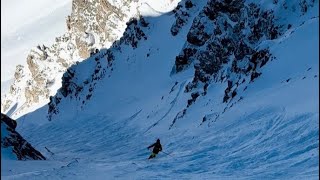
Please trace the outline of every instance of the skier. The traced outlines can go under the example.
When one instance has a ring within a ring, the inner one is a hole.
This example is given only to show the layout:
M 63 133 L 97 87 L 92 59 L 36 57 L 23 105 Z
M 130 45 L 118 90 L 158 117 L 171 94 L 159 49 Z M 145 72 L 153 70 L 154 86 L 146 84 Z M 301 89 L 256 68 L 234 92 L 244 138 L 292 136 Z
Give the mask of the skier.
M 151 147 L 154 147 L 152 153 L 149 157 L 148 159 L 150 159 L 156 157 L 156 155 L 160 152 L 158 151 L 162 151 L 162 147 L 160 143 L 160 141 L 161 140 L 157 139 L 156 143 L 153 144 L 148 147 L 149 150 Z

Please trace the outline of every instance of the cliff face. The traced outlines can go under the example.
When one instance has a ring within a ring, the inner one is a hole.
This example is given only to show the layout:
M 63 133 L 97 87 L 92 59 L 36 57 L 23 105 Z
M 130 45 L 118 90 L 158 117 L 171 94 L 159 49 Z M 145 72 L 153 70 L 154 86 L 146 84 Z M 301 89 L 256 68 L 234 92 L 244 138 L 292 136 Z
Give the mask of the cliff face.
M 72 33 L 75 38 L 75 43 L 77 50 L 78 48 L 80 58 L 84 59 L 90 56 L 90 53 L 95 53 L 95 47 L 99 49 L 107 44 L 105 43 L 111 43 L 117 39 L 121 30 L 120 26 L 126 19 L 128 15 L 130 1 L 123 1 L 123 4 L 118 8 L 114 6 L 107 1 L 103 0 L 87 1 L 78 0 L 74 0 L 72 6 L 72 11 L 71 15 L 67 17 L 67 24 L 68 30 Z

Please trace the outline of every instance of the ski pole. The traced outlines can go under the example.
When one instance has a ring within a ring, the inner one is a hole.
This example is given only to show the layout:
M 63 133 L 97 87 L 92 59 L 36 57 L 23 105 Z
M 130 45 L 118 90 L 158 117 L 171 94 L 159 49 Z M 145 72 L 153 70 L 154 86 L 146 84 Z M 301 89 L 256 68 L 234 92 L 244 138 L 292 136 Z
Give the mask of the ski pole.
M 161 151 L 162 152 L 165 154 L 169 155 L 170 156 L 174 159 L 177 160 L 175 157 L 165 152 Z
M 169 154 L 163 151 L 160 152 L 164 152 L 163 153 L 168 155 L 172 157 L 174 157 Z

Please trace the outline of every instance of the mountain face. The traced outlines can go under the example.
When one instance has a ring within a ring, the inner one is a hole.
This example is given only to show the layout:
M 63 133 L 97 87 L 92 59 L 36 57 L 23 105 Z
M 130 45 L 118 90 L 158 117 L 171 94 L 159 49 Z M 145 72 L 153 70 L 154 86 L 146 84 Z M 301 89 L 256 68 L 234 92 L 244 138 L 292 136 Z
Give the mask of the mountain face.
M 67 17 L 66 22 L 68 32 L 55 39 L 55 43 L 49 47 L 43 45 L 39 45 L 31 50 L 27 58 L 27 68 L 19 64 L 16 68 L 13 85 L 12 83 L 9 93 L 5 95 L 1 102 L 1 112 L 9 112 L 19 116 L 24 112 L 36 105 L 42 105 L 48 101 L 50 95 L 54 94 L 59 86 L 61 86 L 60 80 L 62 75 L 69 67 L 77 62 L 81 61 L 96 52 L 101 48 L 110 46 L 112 42 L 119 38 L 125 26 L 126 21 L 137 12 L 135 8 L 137 2 L 127 1 L 120 1 L 112 4 L 107 1 L 102 0 L 88 1 L 76 0 L 72 2 L 72 10 L 71 15 Z
M 53 151 L 43 171 L 38 170 L 38 164 L 27 169 L 17 166 L 15 174 L 8 169 L 2 170 L 6 177 L 30 178 L 75 179 L 232 179 L 317 179 L 319 172 L 318 138 L 319 132 L 318 94 L 319 62 L 318 48 L 319 2 L 314 0 L 282 0 L 264 1 L 242 0 L 196 0 L 168 1 L 74 0 L 72 12 L 66 21 L 68 32 L 57 39 L 51 47 L 41 45 L 31 51 L 28 57 L 28 67 L 18 66 L 10 92 L 2 102 L 1 110 L 12 116 L 22 116 L 16 121 L 25 123 L 16 129 L 40 148 L 49 147 Z M 152 162 L 144 160 L 150 155 L 146 148 L 157 138 L 161 139 L 163 149 Z
M 242 0 L 236 1 L 208 1 L 205 6 L 201 8 L 197 7 L 197 3 L 188 0 L 179 3 L 173 11 L 175 20 L 170 29 L 172 36 L 176 36 L 179 32 L 185 28 L 186 24 L 192 22 L 187 34 L 185 43 L 175 58 L 175 64 L 170 74 L 178 73 L 193 65 L 194 71 L 194 78 L 185 88 L 185 92 L 193 92 L 188 106 L 201 94 L 205 96 L 208 85 L 212 82 L 228 82 L 222 102 L 227 102 L 236 95 L 238 90 L 244 90 L 248 84 L 261 75 L 260 69 L 270 60 L 274 58 L 267 48 L 260 48 L 261 41 L 273 40 L 282 35 L 293 26 L 287 20 L 288 15 L 298 14 L 302 15 L 314 7 L 315 1 L 295 1 L 291 3 L 284 1 L 276 1 L 272 3 L 273 8 L 265 8 L 256 3 Z M 50 47 L 40 45 L 31 50 L 27 58 L 27 67 L 20 65 L 16 67 L 15 78 L 9 93 L 5 95 L 1 103 L 1 111 L 20 116 L 24 111 L 28 112 L 34 106 L 46 103 L 61 85 L 60 77 L 72 65 L 99 52 L 101 48 L 108 47 L 120 37 L 119 42 L 114 43 L 112 47 L 106 52 L 109 65 L 114 59 L 112 51 L 123 44 L 130 45 L 136 49 L 139 41 L 148 39 L 142 28 L 149 28 L 148 24 L 140 14 L 138 3 L 134 1 L 122 1 L 110 3 L 109 1 L 76 1 L 72 2 L 72 10 L 71 15 L 67 17 L 66 22 L 68 32 L 60 37 L 57 37 L 55 43 Z M 282 16 L 281 12 L 288 12 L 287 16 Z M 127 29 L 122 36 L 121 33 L 127 25 Z M 129 23 L 124 23 L 133 17 Z M 136 17 L 140 21 L 134 20 Z
M 25 160 L 29 159 L 34 160 L 46 160 L 46 159 L 40 152 L 33 148 L 31 144 L 26 141 L 15 129 L 16 129 L 17 125 L 16 121 L 3 114 L 1 114 L 1 152 L 5 151 L 2 155 L 4 159 L 13 155 L 16 159 L 21 160 Z M 5 152 L 8 152 L 8 154 L 5 154 Z
M 175 57 L 175 62 L 172 68 L 171 75 L 178 74 L 189 68 L 194 69 L 194 74 L 191 82 L 188 82 L 184 88 L 184 93 L 189 93 L 190 97 L 187 102 L 185 108 L 178 112 L 172 122 L 171 128 L 176 120 L 183 117 L 190 106 L 201 96 L 206 97 L 208 86 L 216 83 L 225 84 L 224 95 L 219 99 L 228 105 L 224 108 L 232 107 L 238 101 L 244 98 L 238 95 L 240 91 L 245 91 L 250 84 L 252 82 L 262 74 L 261 69 L 270 61 L 276 59 L 269 50 L 269 46 L 266 42 L 276 40 L 292 28 L 289 17 L 298 13 L 300 17 L 315 6 L 315 1 L 294 1 L 288 4 L 286 1 L 275 1 L 270 4 L 268 8 L 257 3 L 243 0 L 231 1 L 207 1 L 203 7 L 199 7 L 201 3 L 198 4 L 190 0 L 185 1 L 181 1 L 172 12 L 175 20 L 170 29 L 170 32 L 174 39 L 181 31 L 187 29 L 186 39 L 180 51 Z M 134 18 L 127 23 L 127 27 L 119 41 L 114 42 L 112 46 L 108 49 L 104 49 L 94 54 L 90 61 L 79 65 L 72 66 L 62 77 L 62 87 L 58 92 L 56 96 L 50 98 L 48 114 L 48 118 L 51 119 L 53 115 L 59 112 L 59 104 L 67 97 L 80 102 L 82 108 L 91 97 L 98 81 L 102 79 L 109 73 L 109 78 L 114 68 L 112 64 L 116 61 L 121 61 L 121 57 L 113 55 L 123 51 L 122 49 L 128 46 L 134 50 L 146 41 L 148 41 L 148 31 L 150 31 L 150 24 L 147 19 L 139 15 L 138 19 Z M 191 27 L 185 27 L 188 22 L 192 22 Z M 82 77 L 82 74 L 89 74 L 88 77 Z M 288 15 L 282 16 L 284 12 Z M 148 53 L 147 57 L 153 54 Z

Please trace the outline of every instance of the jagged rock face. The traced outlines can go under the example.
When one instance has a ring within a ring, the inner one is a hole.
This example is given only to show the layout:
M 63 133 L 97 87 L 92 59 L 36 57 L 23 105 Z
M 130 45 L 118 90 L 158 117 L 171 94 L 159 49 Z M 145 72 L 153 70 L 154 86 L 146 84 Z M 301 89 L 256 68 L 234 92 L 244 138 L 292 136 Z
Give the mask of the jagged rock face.
M 17 67 L 16 65 L 16 70 L 14 75 L 15 79 L 20 80 L 21 80 L 21 79 L 24 75 L 24 71 L 23 73 L 24 69 L 24 66 L 20 65 L 18 65 Z
M 87 58 L 94 49 L 102 47 L 105 43 L 107 41 L 111 42 L 115 41 L 118 37 L 114 32 L 115 29 L 117 29 L 117 23 L 124 21 L 126 16 L 125 12 L 129 10 L 125 10 L 128 5 L 131 1 L 124 1 L 122 10 L 114 6 L 105 0 L 98 0 L 88 1 L 78 0 L 74 0 L 72 6 L 72 11 L 71 16 L 68 17 L 67 22 L 67 26 L 70 31 L 75 35 L 75 44 L 79 52 L 80 58 Z M 97 47 L 92 46 L 97 43 Z
M 68 67 L 75 62 L 71 59 L 73 52 L 76 50 L 72 48 L 71 43 L 70 37 L 67 37 L 71 34 L 66 34 L 59 38 L 56 38 L 56 41 L 50 48 L 43 45 L 32 49 L 27 57 L 27 65 L 26 67 L 18 65 L 16 69 L 14 81 L 10 88 L 10 92 L 7 94 L 5 96 L 1 103 L 1 111 L 6 112 L 12 105 L 12 103 L 23 100 L 25 100 L 24 104 L 19 110 L 22 111 L 27 108 L 34 104 L 49 98 L 50 91 L 55 89 L 50 89 L 55 81 L 55 76 L 62 72 Z
M 238 60 L 242 60 L 247 55 L 251 55 L 254 51 L 254 46 L 260 42 L 263 35 L 265 35 L 268 39 L 272 39 L 269 33 L 271 29 L 276 29 L 280 28 L 273 22 L 274 17 L 271 11 L 261 11 L 254 3 L 247 6 L 244 5 L 244 0 L 240 0 L 238 1 L 209 1 L 197 18 L 195 19 L 191 28 L 187 36 L 187 42 L 181 53 L 176 57 L 176 71 L 179 72 L 193 62 L 198 70 L 199 80 L 205 83 L 208 79 L 205 74 L 211 75 L 218 72 L 221 66 L 221 65 L 227 63 L 232 55 Z M 249 29 L 253 29 L 253 33 L 247 33 Z M 280 33 L 275 33 L 274 37 Z
M 273 58 L 268 49 L 258 49 L 258 44 L 264 40 L 271 40 L 275 39 L 285 31 L 288 24 L 277 24 L 273 10 L 263 10 L 256 4 L 252 3 L 248 3 L 244 0 L 209 0 L 206 5 L 200 13 L 194 20 L 192 26 L 187 35 L 187 41 L 180 53 L 176 58 L 174 72 L 180 72 L 193 64 L 195 71 L 193 81 L 186 86 L 185 92 L 190 92 L 202 86 L 202 94 L 206 95 L 206 89 L 211 82 L 229 82 L 222 102 L 226 102 L 230 99 L 236 96 L 236 88 L 241 84 L 250 82 L 262 74 L 259 69 L 265 65 L 269 60 Z M 227 66 L 230 70 L 228 73 L 220 71 Z M 300 3 L 301 8 L 305 4 L 312 6 L 312 0 L 308 3 Z M 250 81 L 246 81 L 245 77 L 250 77 Z
M 1 114 L 1 149 L 6 148 L 12 148 L 12 154 L 13 152 L 16 156 L 18 160 L 46 160 L 46 158 L 38 151 L 31 146 L 31 144 L 26 141 L 19 133 L 15 131 L 15 129 L 17 125 L 16 121 L 13 120 L 7 116 L 3 114 Z
M 130 17 L 134 13 L 130 11 L 131 0 L 125 0 L 120 2 L 117 7 L 113 5 L 106 0 L 94 0 L 90 1 L 84 0 L 73 0 L 71 15 L 67 17 L 67 22 L 68 32 L 61 36 L 56 38 L 54 44 L 49 47 L 43 45 L 33 48 L 27 57 L 27 67 L 19 65 L 16 69 L 14 81 L 10 88 L 10 92 L 4 96 L 1 102 L 1 111 L 6 113 L 15 102 L 20 101 L 24 101 L 18 111 L 23 111 L 28 108 L 37 103 L 44 102 L 49 100 L 49 96 L 56 92 L 58 85 L 52 86 L 56 83 L 60 83 L 61 75 L 71 66 L 81 59 L 87 58 L 98 52 L 100 48 L 108 46 L 120 36 L 125 27 L 125 23 Z

